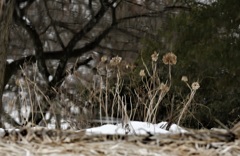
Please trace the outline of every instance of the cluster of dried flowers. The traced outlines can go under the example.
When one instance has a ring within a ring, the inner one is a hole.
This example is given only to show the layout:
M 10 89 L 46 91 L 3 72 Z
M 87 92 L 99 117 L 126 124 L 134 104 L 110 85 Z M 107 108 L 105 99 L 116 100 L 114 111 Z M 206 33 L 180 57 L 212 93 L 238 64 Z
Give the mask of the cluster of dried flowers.
M 170 52 L 166 53 L 163 57 L 162 60 L 165 65 L 175 65 L 177 62 L 177 57 L 174 53 Z M 154 52 L 151 56 L 151 58 L 153 62 L 157 62 L 158 61 L 159 53 L 158 54 L 155 50 Z M 142 77 L 146 76 L 144 69 L 140 70 L 140 74 L 139 72 L 140 77 Z
M 166 53 L 163 57 L 162 60 L 165 65 L 175 65 L 177 62 L 177 56 L 173 53 L 171 52 Z M 154 52 L 151 56 L 151 58 L 153 62 L 157 62 L 159 55 L 160 54 L 155 51 Z M 193 82 L 191 86 L 191 89 L 195 91 L 200 88 L 200 86 L 198 82 Z M 143 68 L 141 71 L 140 69 L 140 74 L 139 72 L 140 77 L 144 77 L 146 76 L 145 71 Z M 169 89 L 170 88 L 166 89 L 167 86 L 165 84 L 161 84 L 160 88 L 162 89 L 160 90 L 165 90 L 167 92 Z M 187 83 L 188 79 L 187 76 L 183 76 L 181 80 L 186 83 Z
M 170 52 L 169 52 L 165 54 L 162 59 L 163 63 L 167 65 L 175 65 L 177 62 L 177 57 L 174 53 Z M 159 56 L 159 52 L 158 54 L 155 50 L 154 52 L 151 56 L 153 62 L 157 62 Z
M 191 89 L 194 91 L 198 90 L 200 88 L 200 84 L 197 82 L 193 82 L 190 88 Z M 181 80 L 186 83 L 187 83 L 188 87 L 189 85 L 188 84 L 188 80 L 187 76 L 182 76 Z
M 121 63 L 122 59 L 122 57 L 116 56 L 117 57 L 113 57 L 110 61 L 110 65 L 115 66 L 119 65 Z

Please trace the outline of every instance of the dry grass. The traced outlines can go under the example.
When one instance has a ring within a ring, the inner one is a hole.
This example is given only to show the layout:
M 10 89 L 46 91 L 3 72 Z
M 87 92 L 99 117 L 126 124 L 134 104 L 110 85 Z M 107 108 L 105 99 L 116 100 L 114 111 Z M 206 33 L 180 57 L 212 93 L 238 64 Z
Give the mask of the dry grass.
M 67 86 L 68 83 L 64 81 L 63 85 L 52 90 L 56 96 L 50 100 L 46 94 L 47 83 L 43 83 L 38 73 L 37 67 L 35 64 L 31 67 L 27 66 L 23 66 L 20 78 L 16 78 L 15 82 L 18 89 L 16 94 L 18 99 L 16 104 L 20 120 L 20 124 L 25 124 L 27 118 L 29 122 L 34 122 L 34 116 L 42 116 L 44 125 L 47 125 L 51 119 L 56 119 L 56 127 L 61 127 L 61 119 L 69 121 L 71 128 L 80 129 L 92 126 L 92 120 L 99 119 L 100 121 L 104 118 L 109 119 L 120 118 L 125 125 L 131 120 L 145 121 L 152 123 L 157 123 L 161 120 L 167 120 L 171 123 L 173 122 L 181 125 L 186 117 L 191 111 L 192 104 L 197 88 L 192 84 L 198 84 L 198 82 L 189 83 L 186 76 L 182 80 L 190 90 L 185 99 L 183 96 L 181 104 L 172 100 L 171 102 L 167 99 L 173 94 L 174 86 L 172 86 L 172 68 L 177 62 L 177 56 L 171 52 L 167 53 L 160 59 L 159 53 L 155 52 L 148 58 L 152 60 L 146 64 L 142 57 L 142 63 L 143 65 L 136 69 L 117 56 L 110 59 L 109 60 L 103 56 L 96 68 L 96 74 L 100 84 L 88 84 L 86 88 L 80 84 L 81 78 L 72 74 L 68 75 L 77 79 L 69 86 Z M 20 111 L 23 107 L 30 108 L 30 114 L 24 114 Z M 46 111 L 50 113 L 50 117 L 45 120 L 45 115 Z M 162 66 L 166 66 L 164 73 L 159 67 Z M 170 110 L 164 114 L 161 114 L 164 109 Z M 45 108 L 47 104 L 49 107 Z M 28 116 L 32 115 L 30 119 Z M 71 92 L 68 90 L 74 90 Z
M 217 155 L 225 156 L 240 155 L 240 140 L 237 129 L 239 129 L 239 125 L 234 129 L 229 131 L 225 130 L 224 131 L 194 130 L 189 133 L 166 135 L 152 135 L 146 136 L 124 135 L 120 136 L 114 135 L 89 135 L 82 131 L 77 132 L 71 131 L 64 131 L 41 129 L 23 129 L 19 131 L 13 131 L 5 134 L 0 141 L 0 155 L 19 155 L 17 156 L 25 155 L 29 156 L 36 155 L 54 155 L 82 155 L 86 156 L 101 155 L 108 155 L 112 156 L 125 155 L 137 156 L 142 155 L 146 156 L 155 155 L 166 156 L 164 155 L 180 156 L 184 155 L 185 156 L 219 156 Z

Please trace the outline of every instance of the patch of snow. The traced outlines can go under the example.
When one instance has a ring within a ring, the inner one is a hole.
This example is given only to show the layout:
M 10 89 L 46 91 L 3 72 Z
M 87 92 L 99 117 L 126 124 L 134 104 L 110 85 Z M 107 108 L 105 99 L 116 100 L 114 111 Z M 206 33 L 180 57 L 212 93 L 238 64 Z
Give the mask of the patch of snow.
M 188 132 L 186 130 L 179 126 L 175 124 L 172 124 L 169 129 L 169 132 L 174 133 L 183 133 Z M 158 125 L 158 127 L 165 129 L 167 128 L 168 122 L 160 122 Z
M 48 78 L 48 80 L 50 83 L 53 79 L 53 76 L 51 74 Z
M 97 127 L 90 128 L 86 129 L 86 134 L 89 135 L 99 134 L 106 135 L 126 135 L 124 134 L 133 135 L 131 134 L 139 135 L 158 134 L 167 134 L 182 133 L 186 133 L 187 131 L 179 126 L 175 124 L 172 124 L 170 127 L 169 131 L 165 129 L 166 127 L 166 123 L 168 122 L 162 122 L 157 124 L 153 124 L 146 122 L 134 121 L 130 121 L 127 125 L 126 124 L 124 129 L 122 125 L 123 124 L 115 124 L 117 125 L 111 124 L 107 124 Z M 63 120 L 61 120 L 61 127 L 63 130 L 68 129 L 71 127 L 69 123 L 67 121 Z M 47 128 L 50 129 L 55 129 L 55 119 L 51 119 L 51 124 L 48 124 Z M 0 128 L 0 137 L 4 136 L 5 134 L 5 130 Z M 8 132 L 11 132 L 13 130 L 17 131 L 19 129 L 7 129 Z
M 217 0 L 196 0 L 196 2 L 198 2 L 209 5 L 213 3 L 219 1 Z
M 55 37 L 53 32 L 49 32 L 51 33 L 48 33 L 48 37 L 51 39 L 54 39 Z
M 29 113 L 30 115 L 31 110 L 31 106 L 27 105 L 22 105 L 21 110 L 21 116 L 27 118 L 28 118 Z
M 122 127 L 118 125 L 106 124 L 107 125 L 103 125 L 99 127 L 91 128 L 90 128 L 85 131 L 89 134 L 108 134 L 110 135 L 113 134 L 111 135 L 116 134 L 125 134 L 125 130 L 121 128 Z
M 25 100 L 28 94 L 28 93 L 24 91 L 21 91 L 19 92 L 21 100 Z
M 5 134 L 5 130 L 1 128 L 0 129 L 0 137 L 3 137 Z
M 6 129 L 0 128 L 0 137 L 3 137 L 6 133 L 6 132 L 10 133 L 14 131 L 17 132 L 21 129 L 16 129 L 12 128 Z
M 45 115 L 45 119 L 48 120 L 49 120 L 51 116 L 50 112 L 47 112 Z
M 176 124 L 172 124 L 168 132 L 166 129 L 165 130 L 167 124 L 166 123 L 168 122 L 162 122 L 158 124 L 153 124 L 145 122 L 135 121 L 130 121 L 128 125 L 127 123 L 127 127 L 123 128 L 122 124 L 112 125 L 114 124 L 108 124 L 98 127 L 90 128 L 86 130 L 87 134 L 91 135 L 92 134 L 118 134 L 122 135 L 126 134 L 130 134 L 145 135 L 150 133 L 153 134 L 160 134 L 177 133 L 181 133 L 188 132 Z
M 14 117 L 14 120 L 18 123 L 20 123 L 20 120 L 18 116 L 19 116 L 19 114 L 18 110 L 12 110 L 10 114 L 10 116 Z
M 19 8 L 22 9 L 26 7 L 28 3 L 28 1 L 25 2 L 21 3 L 20 2 Z
M 5 90 L 9 89 L 9 84 L 6 84 L 4 88 Z
M 70 122 L 68 122 L 65 120 L 61 119 L 61 129 L 65 130 L 70 128 L 71 127 L 69 123 Z M 48 123 L 47 128 L 52 129 L 56 129 L 56 121 L 53 117 L 51 120 L 51 123 Z
M 79 107 L 75 106 L 71 106 L 70 108 L 70 112 L 75 114 L 79 114 L 80 112 Z
M 7 59 L 7 63 L 9 64 L 15 61 L 12 59 Z

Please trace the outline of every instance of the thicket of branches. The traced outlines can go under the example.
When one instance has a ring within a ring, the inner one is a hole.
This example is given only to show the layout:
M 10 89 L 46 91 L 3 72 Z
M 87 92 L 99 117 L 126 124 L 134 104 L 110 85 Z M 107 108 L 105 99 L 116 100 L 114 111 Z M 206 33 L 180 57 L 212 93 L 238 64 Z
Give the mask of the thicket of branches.
M 12 22 L 9 26 L 9 33 L 7 49 L 8 52 L 7 57 L 14 60 L 7 64 L 3 88 L 8 83 L 11 77 L 17 73 L 23 67 L 37 63 L 37 69 L 45 83 L 45 94 L 49 99 L 53 99 L 56 95 L 55 89 L 59 87 L 67 73 L 66 72 L 67 63 L 73 58 L 79 57 L 92 50 L 101 51 L 105 53 L 127 57 L 134 58 L 139 54 L 140 46 L 140 42 L 143 37 L 150 36 L 154 37 L 157 30 L 165 20 L 165 14 L 171 14 L 182 10 L 189 11 L 189 8 L 181 3 L 169 1 L 158 1 L 156 0 L 148 1 L 110 0 L 90 0 L 86 1 L 78 0 L 40 0 L 10 0 L 5 3 L 1 3 L 4 12 L 12 1 L 14 5 L 13 8 Z M 57 66 L 52 70 L 53 67 L 46 62 L 49 60 L 57 60 Z M 79 64 L 86 64 L 94 58 L 90 57 Z M 34 122 L 38 123 L 40 119 L 36 114 L 34 118 Z M 47 103 L 43 111 L 49 107 Z M 6 22 L 6 19 L 1 22 Z
M 160 97 L 158 88 L 154 88 L 166 80 L 167 88 L 169 83 L 173 86 L 158 108 L 154 110 L 159 120 L 166 119 L 172 122 L 176 122 L 180 111 L 186 101 L 185 94 L 189 93 L 187 89 L 181 89 L 180 79 L 184 75 L 195 81 L 200 81 L 201 86 L 196 97 L 196 102 L 185 112 L 191 112 L 187 120 L 182 120 L 186 126 L 201 127 L 210 127 L 217 126 L 216 119 L 218 119 L 226 125 L 239 121 L 239 101 L 237 97 L 239 90 L 237 86 L 239 82 L 239 27 L 238 0 L 220 0 L 208 3 L 195 0 L 84 0 L 8 0 L 0 2 L 1 14 L 1 35 L 1 49 L 7 49 L 0 52 L 1 60 L 13 59 L 7 63 L 5 73 L 0 80 L 2 88 L 6 87 L 4 92 L 13 91 L 19 94 L 17 100 L 21 108 L 27 103 L 34 106 L 28 119 L 37 125 L 51 108 L 56 113 L 54 118 L 59 118 L 57 114 L 61 114 L 68 102 L 64 101 L 62 86 L 65 82 L 69 75 L 74 75 L 74 71 L 84 66 L 90 67 L 96 58 L 95 54 L 111 56 L 118 56 L 115 61 L 119 61 L 121 57 L 129 62 L 136 60 L 133 66 L 137 66 L 137 70 L 127 69 L 131 73 L 128 79 L 118 79 L 122 72 L 118 67 L 113 67 L 116 71 L 115 80 L 118 84 L 103 93 L 93 93 L 94 89 L 72 86 L 79 89 L 78 94 L 72 93 L 68 95 L 78 99 L 81 93 L 81 103 L 85 103 L 86 106 L 91 107 L 88 103 L 105 103 L 124 100 L 129 103 L 134 102 L 138 108 L 138 103 L 143 103 L 141 110 L 148 109 L 147 103 L 156 103 L 160 101 L 149 100 L 148 90 L 156 99 Z M 161 65 L 161 61 L 153 65 L 150 58 L 154 51 L 160 56 L 167 52 L 171 51 L 175 53 L 179 59 L 178 64 L 174 69 L 172 82 L 169 81 L 168 67 Z M 140 69 L 154 67 L 146 79 L 146 83 L 133 76 L 139 76 Z M 23 122 L 12 120 L 10 114 L 2 112 L 4 119 L 15 126 Z M 115 95 L 122 94 L 127 97 L 142 95 L 135 99 L 122 99 Z M 1 61 L 0 66 L 1 72 L 4 73 L 5 62 Z M 28 90 L 27 100 L 21 97 L 27 97 L 21 90 Z M 99 64 L 90 70 L 98 71 Z M 109 60 L 109 58 L 99 59 L 98 61 Z M 66 87 L 64 92 L 70 92 Z M 158 82 L 152 77 L 159 78 Z M 40 101 L 37 95 L 41 94 Z M 102 63 L 106 69 L 107 64 Z M 150 82 L 150 87 L 143 88 L 147 86 Z M 95 51 L 93 55 L 88 53 Z M 156 75 L 155 71 L 162 76 Z M 96 100 L 97 96 L 102 98 Z M 128 111 L 122 108 L 123 112 Z M 24 79 L 24 85 L 21 84 Z M 85 77 L 89 76 L 85 73 Z

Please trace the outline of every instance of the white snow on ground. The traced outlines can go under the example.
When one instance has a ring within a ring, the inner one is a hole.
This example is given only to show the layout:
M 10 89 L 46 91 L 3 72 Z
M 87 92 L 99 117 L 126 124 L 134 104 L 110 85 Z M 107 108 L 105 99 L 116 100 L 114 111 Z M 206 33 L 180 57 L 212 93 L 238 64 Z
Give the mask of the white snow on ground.
M 169 129 L 170 130 L 166 130 L 166 128 L 168 124 L 167 122 L 161 122 L 157 124 L 147 123 L 149 122 L 134 121 L 130 121 L 129 123 L 124 126 L 120 123 L 116 124 L 105 124 L 103 125 L 98 127 L 94 127 L 86 129 L 86 133 L 89 135 L 95 134 L 114 135 L 114 134 L 123 135 L 127 134 L 130 135 L 146 135 L 150 133 L 151 134 L 166 134 L 183 133 L 187 132 L 185 129 L 175 124 L 172 124 Z M 67 122 L 63 120 L 61 120 L 61 128 L 64 129 L 69 129 L 70 127 L 69 122 Z M 53 118 L 51 121 L 51 124 L 48 124 L 47 128 L 51 129 L 55 129 L 55 121 Z
M 6 134 L 5 133 L 4 129 L 0 128 L 0 137 L 2 137 Z
M 61 119 L 61 129 L 66 130 L 67 129 L 71 129 L 71 127 L 69 123 L 70 122 L 68 122 L 65 120 Z M 56 120 L 53 118 L 52 118 L 50 123 L 47 124 L 47 128 L 50 129 L 56 129 Z
M 167 123 L 168 122 L 162 122 L 158 124 L 153 124 L 145 122 L 135 121 L 130 121 L 127 127 L 123 128 L 122 124 L 112 125 L 114 124 L 108 124 L 98 127 L 90 128 L 86 130 L 87 132 L 87 134 L 135 134 L 139 135 L 152 134 L 159 134 L 176 133 L 181 133 L 188 132 L 176 124 L 172 124 L 168 132 L 166 129 Z
M 102 135 L 116 135 L 114 134 L 121 135 L 126 135 L 124 134 L 131 135 L 139 135 L 158 134 L 166 134 L 183 133 L 187 132 L 186 130 L 175 124 L 172 124 L 169 130 L 166 130 L 167 122 L 161 122 L 157 124 L 153 124 L 145 122 L 135 121 L 130 121 L 128 125 L 123 128 L 122 124 L 115 124 L 117 125 L 111 124 L 107 124 L 97 127 L 86 129 L 86 134 L 89 135 L 97 135 L 95 134 Z M 0 137 L 4 136 L 5 132 L 5 130 L 0 128 Z M 50 129 L 54 129 L 56 127 L 53 125 L 48 125 L 49 130 Z M 61 128 L 65 129 L 68 127 L 65 122 L 64 126 Z M 17 130 L 19 129 L 8 129 L 8 131 Z

